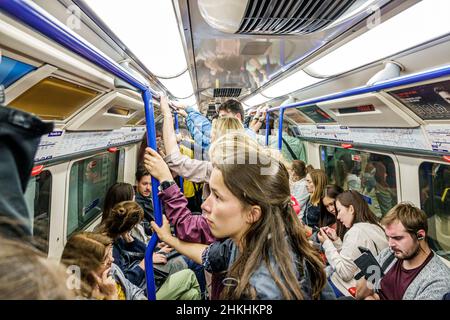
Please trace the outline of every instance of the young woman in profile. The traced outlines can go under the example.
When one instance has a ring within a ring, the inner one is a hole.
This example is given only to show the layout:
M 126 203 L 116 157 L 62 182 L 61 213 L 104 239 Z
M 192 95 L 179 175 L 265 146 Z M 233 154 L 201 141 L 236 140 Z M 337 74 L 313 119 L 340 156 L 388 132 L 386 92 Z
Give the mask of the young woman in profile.
M 208 245 L 184 242 L 171 235 L 168 223 L 165 219 L 162 227 L 152 224 L 160 239 L 195 261 L 204 265 L 206 270 L 215 273 L 221 273 L 225 276 L 220 293 L 221 299 L 319 299 L 323 290 L 327 283 L 322 263 L 318 254 L 307 241 L 304 230 L 292 209 L 290 196 L 289 177 L 286 167 L 250 138 L 242 135 L 228 135 L 221 138 L 212 145 L 210 152 L 213 168 L 209 182 L 211 193 L 202 206 L 207 223 L 213 236 L 217 239 L 226 239 Z M 164 185 L 169 185 L 172 178 L 169 170 L 158 154 L 150 150 L 146 161 L 146 165 L 151 174 Z M 165 197 L 164 201 L 173 201 L 184 196 L 179 192 L 172 192 L 170 198 Z M 245 159 L 245 164 L 235 164 L 235 159 Z M 166 206 L 166 211 L 172 209 Z

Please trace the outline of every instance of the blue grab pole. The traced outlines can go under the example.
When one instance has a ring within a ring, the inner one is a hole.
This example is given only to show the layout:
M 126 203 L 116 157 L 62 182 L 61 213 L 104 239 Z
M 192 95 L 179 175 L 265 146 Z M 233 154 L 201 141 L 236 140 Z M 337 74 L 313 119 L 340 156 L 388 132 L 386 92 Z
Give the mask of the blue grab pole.
M 153 265 L 153 252 L 158 240 L 158 235 L 154 232 L 146 249 L 145 256 L 145 269 L 147 284 L 147 295 L 149 300 L 156 300 L 156 289 L 154 280 Z M 156 131 L 154 117 L 154 112 L 152 100 L 152 96 L 149 90 L 145 90 L 142 94 L 144 102 L 144 106 L 146 122 L 147 135 L 147 139 L 149 147 L 157 151 L 156 135 Z M 152 189 L 152 197 L 156 223 L 160 226 L 162 225 L 162 215 L 160 202 L 158 196 L 158 191 L 159 181 L 153 177 L 151 177 Z
M 142 91 L 147 129 L 147 139 L 150 147 L 157 151 L 156 142 L 156 134 L 154 118 L 154 111 L 152 103 L 152 95 L 156 95 L 154 91 L 145 84 L 141 82 L 115 62 L 91 45 L 82 39 L 75 33 L 63 24 L 58 22 L 36 5 L 32 3 L 18 0 L 0 0 L 0 10 L 20 21 L 71 51 L 79 55 L 95 65 L 100 67 L 133 86 Z M 154 233 L 147 248 L 145 256 L 145 260 L 148 300 L 156 300 L 156 295 L 153 271 L 153 251 L 158 240 L 157 235 Z M 158 197 L 158 188 L 159 182 L 152 177 L 152 194 L 156 224 L 162 226 L 162 216 L 160 203 Z
M 280 110 L 279 119 L 278 136 L 278 148 L 281 152 L 282 148 L 282 141 L 283 143 L 282 136 L 283 126 L 284 112 L 284 108 L 283 108 L 281 109 Z
M 178 113 L 176 112 L 174 112 L 174 114 L 175 130 L 176 134 L 179 134 L 179 124 Z M 179 179 L 180 189 L 182 193 L 184 192 L 183 183 L 183 177 L 181 176 L 179 176 Z
M 267 147 L 269 144 L 270 127 L 269 126 L 270 114 L 268 110 L 266 113 L 266 132 L 265 143 Z

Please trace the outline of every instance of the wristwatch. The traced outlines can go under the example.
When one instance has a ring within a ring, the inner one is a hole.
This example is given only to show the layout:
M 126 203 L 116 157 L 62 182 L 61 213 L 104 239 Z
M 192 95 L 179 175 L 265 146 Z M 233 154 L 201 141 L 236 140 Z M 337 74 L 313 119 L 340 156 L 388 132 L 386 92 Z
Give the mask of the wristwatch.
M 158 190 L 161 191 L 162 191 L 168 188 L 174 184 L 175 184 L 175 181 L 173 180 L 168 180 L 161 182 L 159 186 L 158 185 Z

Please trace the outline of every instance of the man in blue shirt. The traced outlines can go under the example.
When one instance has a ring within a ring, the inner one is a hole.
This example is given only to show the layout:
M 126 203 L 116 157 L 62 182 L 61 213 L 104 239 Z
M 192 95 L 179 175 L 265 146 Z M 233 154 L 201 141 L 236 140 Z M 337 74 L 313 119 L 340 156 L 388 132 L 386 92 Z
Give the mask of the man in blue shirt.
M 178 112 L 186 118 L 186 124 L 188 129 L 196 144 L 201 145 L 204 150 L 208 149 L 210 144 L 211 126 L 211 122 L 201 113 L 192 107 L 185 108 L 182 106 L 178 106 Z M 217 111 L 219 117 L 226 117 L 228 116 L 235 117 L 243 123 L 244 117 L 244 110 L 242 105 L 238 100 L 230 99 L 220 105 Z M 256 139 L 256 135 L 253 130 L 246 128 L 247 133 L 252 137 Z

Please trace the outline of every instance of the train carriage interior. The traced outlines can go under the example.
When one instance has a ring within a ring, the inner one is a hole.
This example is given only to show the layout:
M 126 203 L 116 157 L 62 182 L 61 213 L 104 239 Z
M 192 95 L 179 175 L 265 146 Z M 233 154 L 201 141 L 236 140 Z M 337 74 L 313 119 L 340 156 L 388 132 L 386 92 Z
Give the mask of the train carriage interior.
M 254 115 L 265 110 L 254 136 L 259 143 L 280 150 L 289 160 L 300 160 L 324 171 L 328 182 L 360 193 L 377 219 L 381 219 L 399 202 L 409 202 L 426 212 L 428 226 L 427 241 L 430 248 L 450 267 L 450 22 L 450 0 L 342 0 L 338 1 L 226 0 L 105 1 L 101 0 L 0 0 L 0 81 L 3 100 L 0 107 L 23 111 L 55 125 L 53 130 L 40 138 L 24 196 L 27 209 L 31 215 L 32 236 L 42 239 L 45 244 L 41 249 L 49 259 L 59 260 L 70 237 L 82 231 L 92 231 L 100 224 L 107 191 L 117 182 L 136 184 L 135 174 L 147 144 L 147 132 L 153 132 L 160 143 L 164 117 L 160 107 L 162 96 L 166 96 L 172 106 L 183 105 L 210 120 L 217 118 L 219 106 L 230 98 L 239 101 L 243 107 L 248 126 Z M 140 90 L 118 73 L 124 74 L 150 88 L 153 117 L 149 116 Z M 190 126 L 182 112 L 178 112 L 177 127 L 183 139 L 188 137 Z M 6 189 L 9 182 L 3 180 L 0 184 Z M 116 74 L 107 65 L 115 66 Z

